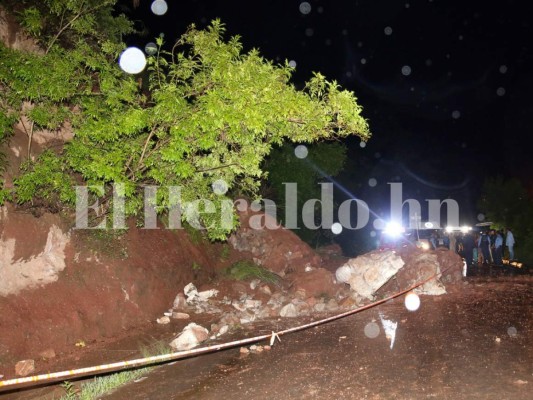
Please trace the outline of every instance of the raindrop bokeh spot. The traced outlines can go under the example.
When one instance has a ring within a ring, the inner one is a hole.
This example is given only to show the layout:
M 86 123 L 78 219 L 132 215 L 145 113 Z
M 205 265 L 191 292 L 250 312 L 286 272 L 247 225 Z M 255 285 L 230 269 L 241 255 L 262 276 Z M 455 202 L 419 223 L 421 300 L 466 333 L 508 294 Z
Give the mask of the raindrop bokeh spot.
M 299 10 L 302 14 L 306 15 L 310 13 L 312 8 L 310 3 L 308 2 L 301 2 L 299 6 Z
M 405 307 L 410 311 L 417 311 L 420 306 L 420 300 L 419 296 L 415 293 L 410 292 L 412 293 L 407 294 L 404 301 Z
M 364 329 L 364 333 L 367 337 L 372 339 L 378 337 L 380 333 L 380 329 L 379 325 L 375 322 L 370 322 L 365 325 Z
M 295 156 L 300 159 L 302 159 L 306 158 L 308 154 L 308 150 L 306 146 L 304 145 L 297 145 L 294 151 Z
M 383 219 L 377 218 L 379 219 L 374 220 L 373 225 L 376 230 L 381 230 L 385 228 L 386 224 L 386 223 Z
M 226 193 L 228 190 L 228 185 L 224 180 L 220 179 L 218 179 L 212 183 L 212 189 L 214 193 L 218 195 L 222 195 Z
M 333 234 L 337 235 L 341 233 L 343 229 L 342 225 L 340 223 L 336 222 L 337 223 L 333 223 L 331 227 L 331 230 Z
M 154 42 L 150 42 L 146 44 L 144 49 L 146 54 L 150 55 L 154 55 L 157 51 L 157 46 Z
M 159 16 L 163 15 L 167 12 L 168 8 L 168 6 L 165 0 L 156 0 L 152 2 L 151 6 L 151 10 L 154 14 Z

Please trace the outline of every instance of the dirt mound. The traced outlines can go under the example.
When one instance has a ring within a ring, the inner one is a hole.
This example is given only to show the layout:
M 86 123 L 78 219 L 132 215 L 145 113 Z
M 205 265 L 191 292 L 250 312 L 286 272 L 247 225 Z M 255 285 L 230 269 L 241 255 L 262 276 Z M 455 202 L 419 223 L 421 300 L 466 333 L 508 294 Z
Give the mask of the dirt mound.
M 323 259 L 289 230 L 254 230 L 248 225 L 251 214 L 243 217 L 240 230 L 232 237 L 242 246 L 235 250 L 228 244 L 213 244 L 203 238 L 200 231 L 172 230 L 142 230 L 131 223 L 129 229 L 122 233 L 111 230 L 74 230 L 60 215 L 45 213 L 40 217 L 8 207 L 4 209 L 0 223 L 0 248 L 11 250 L 1 252 L 0 274 L 4 283 L 8 269 L 12 272 L 11 281 L 17 281 L 18 289 L 0 296 L 0 312 L 2 319 L 0 326 L 0 358 L 3 365 L 12 365 L 24 358 L 38 359 L 38 354 L 52 349 L 58 358 L 78 351 L 77 346 L 126 336 L 133 328 L 153 325 L 188 283 L 193 282 L 199 287 L 204 287 L 220 279 L 219 272 L 239 260 L 252 260 L 284 275 L 284 282 L 293 292 L 300 291 L 308 296 L 333 295 L 337 288 L 331 272 L 319 266 Z M 60 249 L 54 253 L 50 251 L 50 230 L 54 226 L 65 239 Z M 45 280 L 29 266 L 40 265 L 54 272 L 53 279 Z
M 232 261 L 233 254 L 221 244 L 212 244 L 200 238 L 193 239 L 183 230 L 143 230 L 132 227 L 121 236 L 116 231 L 69 230 L 69 240 L 65 245 L 61 260 L 51 260 L 64 266 L 55 271 L 55 279 L 50 283 L 44 280 L 39 284 L 40 275 L 34 275 L 32 284 L 23 289 L 19 284 L 17 292 L 0 297 L 0 313 L 2 320 L 0 327 L 0 357 L 2 364 L 14 362 L 26 357 L 32 357 L 46 349 L 53 348 L 57 354 L 74 350 L 76 342 L 90 343 L 101 339 L 124 335 L 130 328 L 145 324 L 164 311 L 184 285 L 191 281 L 206 282 L 214 277 L 217 269 Z M 7 270 L 14 266 L 19 266 L 18 276 L 21 282 L 25 282 L 36 272 L 29 268 L 31 260 L 43 261 L 38 256 L 46 252 L 48 230 L 60 218 L 47 214 L 39 219 L 25 213 L 10 212 L 9 223 L 4 220 L 0 230 L 1 243 L 11 243 L 14 250 L 3 258 L 0 271 L 3 283 Z
M 241 227 L 229 240 L 234 249 L 243 252 L 248 252 L 252 257 L 255 263 L 264 267 L 282 276 L 288 273 L 304 271 L 306 267 L 315 267 L 321 264 L 322 259 L 309 245 L 304 242 L 293 232 L 285 228 L 269 229 L 264 226 L 276 226 L 276 221 L 270 216 L 261 212 L 255 212 L 248 210 L 239 214 Z

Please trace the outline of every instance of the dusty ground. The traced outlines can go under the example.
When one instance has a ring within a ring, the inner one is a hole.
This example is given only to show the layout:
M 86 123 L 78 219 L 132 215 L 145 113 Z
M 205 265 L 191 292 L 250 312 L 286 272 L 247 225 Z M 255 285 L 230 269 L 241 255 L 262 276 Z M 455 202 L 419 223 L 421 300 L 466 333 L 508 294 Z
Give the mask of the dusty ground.
M 269 351 L 241 356 L 238 348 L 184 360 L 156 368 L 140 382 L 127 385 L 103 398 L 116 400 L 155 399 L 216 399 L 225 398 L 336 399 L 340 398 L 361 399 L 530 399 L 533 381 L 533 277 L 529 274 L 502 274 L 500 270 L 473 270 L 461 292 L 437 297 L 422 296 L 421 308 L 414 312 L 406 311 L 401 298 L 366 311 L 311 329 L 287 335 Z M 172 336 L 178 326 L 162 326 L 149 332 L 141 331 L 127 340 L 93 346 L 79 352 L 77 364 L 85 365 L 89 362 L 134 357 L 139 345 Z M 309 318 L 270 320 L 260 324 L 250 325 L 223 340 L 259 335 L 269 331 L 308 322 Z M 45 399 L 60 396 L 62 389 L 56 386 L 1 395 L 1 399 Z M 383 332 L 379 312 L 384 318 L 399 322 L 393 347 Z M 374 321 L 380 326 L 380 334 L 374 339 L 364 335 L 365 326 Z

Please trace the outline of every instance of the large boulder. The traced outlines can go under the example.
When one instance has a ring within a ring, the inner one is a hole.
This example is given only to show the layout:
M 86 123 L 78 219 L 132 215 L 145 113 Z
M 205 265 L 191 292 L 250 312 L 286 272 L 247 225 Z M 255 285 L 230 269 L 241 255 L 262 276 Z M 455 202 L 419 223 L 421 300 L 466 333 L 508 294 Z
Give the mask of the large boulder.
M 401 253 L 401 257 L 405 264 L 395 275 L 393 279 L 388 282 L 379 289 L 376 294 L 380 296 L 388 296 L 410 287 L 420 282 L 429 280 L 423 284 L 414 291 L 419 294 L 432 295 L 440 295 L 446 293 L 446 288 L 439 279 L 438 275 L 441 271 L 440 265 L 438 261 L 438 257 L 435 251 L 425 251 L 417 249 L 413 249 L 409 251 Z M 435 275 L 435 278 L 428 280 L 428 279 Z
M 351 289 L 357 296 L 369 299 L 374 299 L 374 293 L 395 275 L 404 265 L 404 261 L 393 251 L 375 251 L 350 259 L 336 271 L 336 277 L 339 282 L 343 282 L 349 284 Z

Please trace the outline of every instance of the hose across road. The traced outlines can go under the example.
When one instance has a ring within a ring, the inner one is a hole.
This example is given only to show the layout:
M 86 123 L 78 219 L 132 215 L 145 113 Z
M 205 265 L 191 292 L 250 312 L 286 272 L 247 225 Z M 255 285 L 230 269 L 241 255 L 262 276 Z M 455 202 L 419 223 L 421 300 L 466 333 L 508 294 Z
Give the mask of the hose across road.
M 95 376 L 123 370 L 170 362 L 181 359 L 249 344 L 269 339 L 270 345 L 274 345 L 276 338 L 281 342 L 280 336 L 310 328 L 337 320 L 377 306 L 397 297 L 404 295 L 418 287 L 446 272 L 450 267 L 444 270 L 436 273 L 428 278 L 418 282 L 406 289 L 385 298 L 360 307 L 313 322 L 279 331 L 253 337 L 230 342 L 160 355 L 81 368 L 6 380 L 0 381 L 0 393 L 5 391 L 23 387 L 28 388 L 62 380 L 85 377 L 91 375 Z

